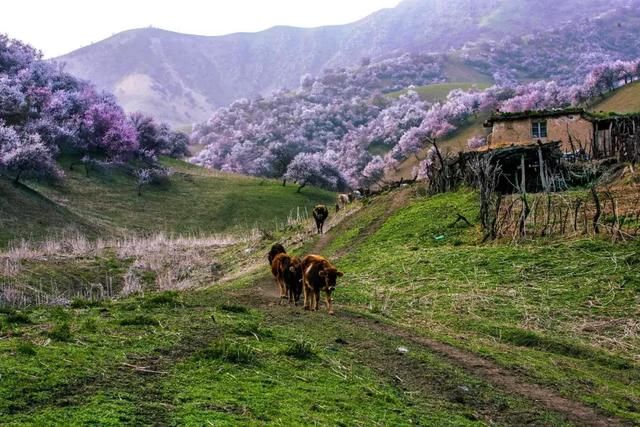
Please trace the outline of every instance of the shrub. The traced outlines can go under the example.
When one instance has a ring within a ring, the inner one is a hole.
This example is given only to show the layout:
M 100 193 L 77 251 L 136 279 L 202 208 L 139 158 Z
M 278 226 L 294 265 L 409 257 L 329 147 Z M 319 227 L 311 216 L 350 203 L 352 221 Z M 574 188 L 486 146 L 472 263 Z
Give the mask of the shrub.
M 14 313 L 9 313 L 6 318 L 8 323 L 13 324 L 28 324 L 32 323 L 30 318 L 29 318 L 27 314 L 19 312 L 12 312 Z
M 230 363 L 247 365 L 255 363 L 257 360 L 256 353 L 254 349 L 248 345 L 243 343 L 231 342 L 222 339 L 212 343 L 205 349 L 199 353 L 199 358 L 207 360 L 221 360 Z
M 96 307 L 100 307 L 103 303 L 100 301 L 84 299 L 85 298 L 75 298 L 71 303 L 71 307 L 74 308 L 79 309 L 83 309 Z
M 121 319 L 119 322 L 120 325 L 125 326 L 158 326 L 159 322 L 152 317 L 144 315 L 137 315 L 135 316 Z
M 145 302 L 144 306 L 174 306 L 178 304 L 178 300 L 179 294 L 175 291 L 167 291 L 160 293 L 156 294 L 148 298 Z
M 306 360 L 311 359 L 315 357 L 317 352 L 316 345 L 309 341 L 303 339 L 299 339 L 290 344 L 285 350 L 284 353 L 285 355 L 301 360 Z
M 244 336 L 265 337 L 269 337 L 273 336 L 273 332 L 269 329 L 262 328 L 260 324 L 254 321 L 250 321 L 248 322 L 242 322 L 237 325 L 234 329 L 234 331 L 237 335 Z
M 19 342 L 16 348 L 16 352 L 23 355 L 28 356 L 33 356 L 37 354 L 36 347 L 30 342 Z
M 226 303 L 228 304 L 223 304 L 220 306 L 220 310 L 231 313 L 245 314 L 249 312 L 249 310 L 245 307 L 240 305 L 230 304 Z
M 72 336 L 71 331 L 70 325 L 66 321 L 61 323 L 55 324 L 48 334 L 48 337 L 56 341 L 66 342 L 70 341 Z
M 97 321 L 96 318 L 88 318 L 82 323 L 81 328 L 83 331 L 91 333 L 95 333 L 97 331 L 98 327 Z

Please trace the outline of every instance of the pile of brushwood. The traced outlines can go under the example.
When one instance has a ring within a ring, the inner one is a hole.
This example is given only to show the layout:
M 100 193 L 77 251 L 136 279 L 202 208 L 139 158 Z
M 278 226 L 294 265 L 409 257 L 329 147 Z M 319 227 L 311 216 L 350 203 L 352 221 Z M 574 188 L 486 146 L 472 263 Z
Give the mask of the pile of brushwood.
M 427 188 L 429 193 L 434 194 L 452 191 L 463 185 L 476 188 L 480 196 L 480 220 L 485 240 L 509 237 L 515 240 L 533 236 L 546 236 L 556 234 L 610 234 L 613 240 L 623 240 L 640 236 L 640 192 L 637 187 L 640 182 L 634 177 L 627 188 L 615 185 L 623 175 L 630 173 L 636 178 L 633 164 L 619 162 L 616 158 L 596 160 L 586 159 L 581 156 L 568 156 L 562 153 L 559 142 L 551 142 L 517 146 L 481 152 L 469 152 L 443 156 L 436 145 L 433 166 L 428 170 Z M 583 189 L 569 195 L 565 191 L 571 188 Z

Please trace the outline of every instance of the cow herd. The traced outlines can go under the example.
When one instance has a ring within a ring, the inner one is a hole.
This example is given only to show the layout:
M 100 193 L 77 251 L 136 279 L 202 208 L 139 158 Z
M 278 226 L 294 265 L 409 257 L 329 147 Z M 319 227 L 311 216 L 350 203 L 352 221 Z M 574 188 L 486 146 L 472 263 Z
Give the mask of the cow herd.
M 337 278 L 344 275 L 326 259 L 319 255 L 308 255 L 302 258 L 288 254 L 282 244 L 274 244 L 267 255 L 268 260 L 279 291 L 280 301 L 286 300 L 291 304 L 297 305 L 302 294 L 304 298 L 304 309 L 315 311 L 319 309 L 320 294 L 324 291 L 326 304 L 329 314 L 334 314 L 332 306 L 332 294 L 336 287 Z M 323 233 L 323 225 L 328 216 L 327 206 L 319 205 L 313 209 L 313 214 L 319 234 Z

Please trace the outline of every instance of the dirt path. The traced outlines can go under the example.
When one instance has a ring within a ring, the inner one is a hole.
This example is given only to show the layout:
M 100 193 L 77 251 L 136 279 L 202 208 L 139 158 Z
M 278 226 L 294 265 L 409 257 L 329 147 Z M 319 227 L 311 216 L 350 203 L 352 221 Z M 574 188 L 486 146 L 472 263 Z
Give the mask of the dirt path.
M 615 418 L 606 416 L 599 413 L 594 409 L 581 403 L 563 397 L 553 390 L 531 382 L 526 378 L 514 372 L 499 366 L 489 360 L 472 353 L 438 341 L 414 334 L 408 331 L 387 324 L 379 323 L 353 313 L 345 312 L 338 312 L 339 317 L 367 328 L 372 329 L 386 335 L 400 337 L 417 346 L 428 349 L 465 370 L 466 372 L 483 379 L 504 391 L 522 396 L 534 402 L 538 406 L 562 414 L 569 420 L 581 426 L 622 426 L 626 424 Z
M 405 189 L 397 192 L 384 213 L 377 218 L 363 230 L 349 246 L 349 247 L 340 249 L 332 258 L 340 258 L 347 254 L 350 247 L 355 247 L 359 245 L 370 236 L 379 230 L 386 221 L 394 212 L 407 203 L 412 193 L 412 189 Z M 335 236 L 330 233 L 323 235 L 316 243 L 311 252 L 318 253 L 322 253 L 327 246 L 331 243 Z
M 398 327 L 381 323 L 353 312 L 337 310 L 337 318 L 347 321 L 369 331 L 373 330 L 387 337 L 399 338 L 428 351 L 461 368 L 466 372 L 485 381 L 506 393 L 521 396 L 534 403 L 536 407 L 558 413 L 570 421 L 581 426 L 620 426 L 629 425 L 616 418 L 609 417 L 586 405 L 563 397 L 557 391 L 531 382 L 528 378 L 511 370 L 500 367 L 494 362 L 462 349 L 419 335 Z M 369 236 L 375 233 L 395 211 L 406 203 L 411 194 L 408 189 L 397 193 L 383 214 L 362 231 L 352 244 L 336 253 L 332 258 L 339 258 L 347 254 L 350 249 L 360 244 Z M 258 280 L 249 295 L 240 296 L 245 302 L 263 309 L 277 304 L 275 286 L 270 276 L 265 276 L 264 279 Z M 334 237 L 332 234 L 324 234 L 314 246 L 312 251 L 319 254 L 329 245 Z M 403 375 L 417 379 L 423 374 L 418 366 L 404 365 Z M 414 380 L 411 385 L 426 393 L 433 393 L 433 383 Z M 389 366 L 390 371 L 399 366 Z

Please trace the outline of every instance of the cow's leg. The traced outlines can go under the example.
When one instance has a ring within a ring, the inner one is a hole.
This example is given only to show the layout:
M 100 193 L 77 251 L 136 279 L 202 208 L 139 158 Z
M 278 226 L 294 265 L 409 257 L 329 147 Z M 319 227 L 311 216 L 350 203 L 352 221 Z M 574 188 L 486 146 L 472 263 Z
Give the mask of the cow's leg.
M 288 301 L 290 305 L 294 300 L 294 288 L 289 284 L 287 284 L 287 291 Z
M 282 299 L 285 299 L 286 297 L 286 284 L 285 284 L 283 279 L 281 278 L 279 278 L 278 282 L 280 294 L 280 299 L 279 303 L 281 304 L 282 303 Z
M 276 275 L 275 280 L 276 284 L 278 292 L 279 292 L 280 296 L 281 296 L 281 287 L 279 278 Z
M 303 285 L 304 307 L 304 310 L 310 310 L 310 302 L 311 304 L 310 297 L 311 299 L 310 291 L 306 283 L 304 284 Z
M 302 291 L 302 287 L 300 283 L 298 283 L 296 288 L 295 303 L 296 307 L 297 305 L 297 304 L 300 300 L 301 295 Z
M 314 311 L 318 311 L 319 307 L 320 293 L 320 289 L 316 289 L 315 291 L 314 289 Z
M 328 312 L 330 315 L 334 315 L 334 312 L 332 307 L 332 303 L 331 292 L 329 291 L 327 292 L 326 293 L 326 304 L 328 308 Z

